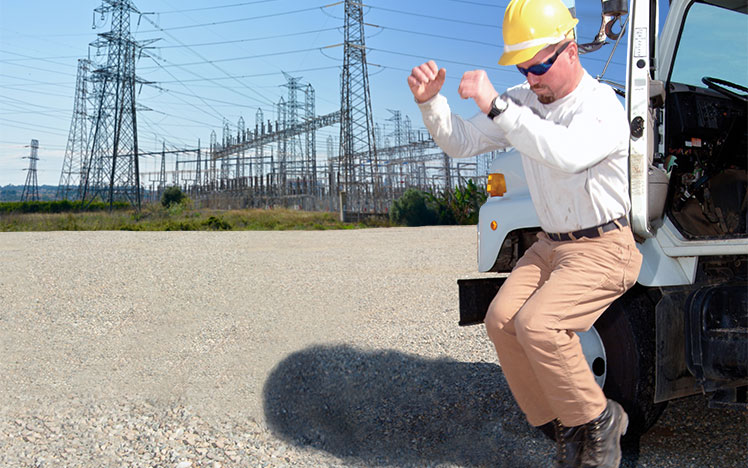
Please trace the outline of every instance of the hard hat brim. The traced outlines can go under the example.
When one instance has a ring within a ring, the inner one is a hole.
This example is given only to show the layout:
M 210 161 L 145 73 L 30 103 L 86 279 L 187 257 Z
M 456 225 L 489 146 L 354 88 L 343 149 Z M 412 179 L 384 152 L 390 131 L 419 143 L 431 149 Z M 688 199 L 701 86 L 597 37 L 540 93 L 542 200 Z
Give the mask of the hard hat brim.
M 531 59 L 539 52 L 552 44 L 544 44 L 541 45 L 525 49 L 509 52 L 504 52 L 497 63 L 500 65 L 516 65 L 527 61 Z

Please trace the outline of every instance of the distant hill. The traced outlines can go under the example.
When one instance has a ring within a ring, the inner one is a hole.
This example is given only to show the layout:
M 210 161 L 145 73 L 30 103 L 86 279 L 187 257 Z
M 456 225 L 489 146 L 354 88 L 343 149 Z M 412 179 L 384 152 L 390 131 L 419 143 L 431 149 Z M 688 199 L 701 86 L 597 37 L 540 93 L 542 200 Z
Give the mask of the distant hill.
M 20 201 L 23 193 L 24 185 L 7 185 L 3 187 L 0 185 L 0 201 Z M 57 186 L 43 185 L 38 187 L 39 195 L 39 199 L 42 201 L 50 201 L 55 200 L 57 190 Z

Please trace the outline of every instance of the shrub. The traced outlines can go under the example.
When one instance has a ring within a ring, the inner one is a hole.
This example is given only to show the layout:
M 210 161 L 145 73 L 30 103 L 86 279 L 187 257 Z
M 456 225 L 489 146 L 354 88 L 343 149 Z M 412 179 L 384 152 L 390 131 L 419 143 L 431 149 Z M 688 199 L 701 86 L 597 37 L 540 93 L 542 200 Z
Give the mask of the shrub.
M 393 202 L 390 211 L 390 219 L 393 223 L 411 226 L 434 225 L 477 224 L 480 207 L 485 203 L 487 196 L 472 180 L 468 180 L 466 184 L 457 187 L 453 190 L 444 190 L 438 193 L 423 192 L 413 188 L 409 189 L 398 199 Z
M 57 201 L 35 201 L 13 202 L 0 202 L 0 213 L 41 213 L 45 214 L 54 213 L 85 212 L 105 211 L 110 209 L 109 204 L 99 201 L 85 203 L 81 201 L 59 200 Z M 117 201 L 112 204 L 113 210 L 123 210 L 130 209 L 132 205 L 123 201 Z
M 393 223 L 402 224 L 409 226 L 420 226 L 438 224 L 439 218 L 437 212 L 431 201 L 432 197 L 427 193 L 414 188 L 411 188 L 406 190 L 401 197 L 393 201 L 390 210 L 390 219 Z
M 202 222 L 202 225 L 214 230 L 231 230 L 231 225 L 226 221 L 219 217 L 214 216 L 210 216 L 208 219 Z
M 164 207 L 168 208 L 173 205 L 182 203 L 187 197 L 178 186 L 171 186 L 166 188 L 162 194 L 161 199 L 161 203 Z
M 479 212 L 480 208 L 487 198 L 486 192 L 479 188 L 470 178 L 465 186 L 460 186 L 455 189 L 453 194 L 454 198 L 451 204 L 455 218 L 459 224 L 477 224 Z

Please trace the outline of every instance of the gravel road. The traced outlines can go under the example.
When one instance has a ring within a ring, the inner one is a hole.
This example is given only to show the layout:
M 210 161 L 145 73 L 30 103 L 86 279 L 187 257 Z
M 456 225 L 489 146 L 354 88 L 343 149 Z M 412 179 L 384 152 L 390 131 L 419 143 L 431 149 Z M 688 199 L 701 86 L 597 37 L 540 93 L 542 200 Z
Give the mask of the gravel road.
M 475 227 L 429 227 L 307 232 L 185 232 L 163 233 L 100 232 L 2 233 L 0 239 L 0 467 L 8 467 L 472 467 L 493 466 L 518 468 L 550 466 L 554 446 L 526 424 L 514 403 L 482 327 L 457 327 L 457 278 L 475 276 Z M 709 410 L 702 396 L 673 401 L 654 429 L 642 439 L 639 453 L 627 453 L 623 467 L 748 467 L 748 426 L 745 413 Z

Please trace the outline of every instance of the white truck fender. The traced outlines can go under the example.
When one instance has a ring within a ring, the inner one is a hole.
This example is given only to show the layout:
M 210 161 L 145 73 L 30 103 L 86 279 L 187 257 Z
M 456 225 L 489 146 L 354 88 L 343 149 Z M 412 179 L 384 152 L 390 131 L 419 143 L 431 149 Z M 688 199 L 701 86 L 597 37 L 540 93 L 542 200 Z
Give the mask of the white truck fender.
M 504 173 L 507 192 L 503 197 L 492 197 L 480 208 L 478 227 L 478 271 L 487 273 L 494 265 L 500 250 L 508 234 L 514 230 L 526 228 L 537 228 L 540 223 L 529 193 L 520 153 L 513 149 L 493 160 L 489 173 Z

